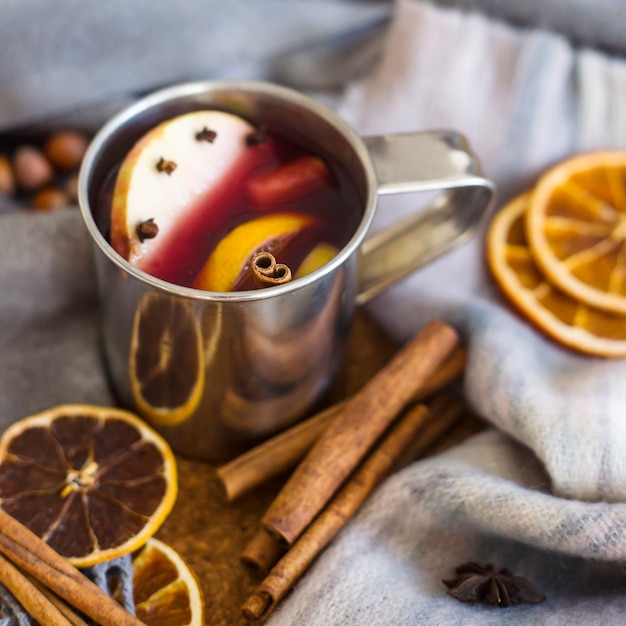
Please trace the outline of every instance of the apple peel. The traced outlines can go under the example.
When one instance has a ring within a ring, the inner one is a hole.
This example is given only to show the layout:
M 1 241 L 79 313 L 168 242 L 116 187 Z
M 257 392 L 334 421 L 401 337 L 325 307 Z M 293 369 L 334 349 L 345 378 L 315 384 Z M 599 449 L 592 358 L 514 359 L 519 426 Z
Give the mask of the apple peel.
M 140 269 L 161 247 L 180 220 L 184 220 L 200 198 L 218 192 L 221 183 L 246 152 L 246 137 L 255 131 L 254 127 L 242 118 L 226 112 L 202 110 L 189 113 L 164 121 L 145 134 L 132 148 L 121 165 L 114 189 L 111 214 L 111 246 L 122 256 Z M 141 226 L 147 222 L 156 226 L 156 234 L 150 237 L 143 236 Z M 163 161 L 172 164 L 167 168 L 162 167 Z

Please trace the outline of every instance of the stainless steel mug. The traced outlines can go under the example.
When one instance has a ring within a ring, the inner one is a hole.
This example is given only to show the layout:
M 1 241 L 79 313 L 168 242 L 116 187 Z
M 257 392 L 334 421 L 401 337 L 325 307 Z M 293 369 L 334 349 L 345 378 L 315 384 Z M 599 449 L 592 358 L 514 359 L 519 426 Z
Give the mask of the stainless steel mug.
M 482 176 L 478 162 L 461 135 L 453 131 L 415 133 L 361 138 L 327 107 L 291 89 L 264 82 L 242 81 L 205 81 L 174 86 L 145 97 L 111 119 L 94 138 L 84 159 L 79 180 L 79 201 L 84 221 L 95 245 L 97 278 L 101 300 L 103 354 L 120 403 L 140 414 L 167 438 L 176 452 L 214 460 L 226 458 L 298 420 L 326 390 L 343 360 L 355 305 L 363 303 L 430 260 L 470 236 L 491 205 L 494 190 L 491 182 Z M 113 250 L 93 214 L 106 181 L 138 138 L 162 120 L 193 110 L 210 108 L 230 111 L 256 124 L 280 128 L 282 133 L 322 154 L 330 154 L 352 178 L 362 199 L 362 220 L 350 240 L 333 260 L 309 275 L 278 286 L 260 290 L 224 293 L 203 291 L 167 283 L 138 270 Z M 379 195 L 441 190 L 433 204 L 392 228 L 366 240 Z

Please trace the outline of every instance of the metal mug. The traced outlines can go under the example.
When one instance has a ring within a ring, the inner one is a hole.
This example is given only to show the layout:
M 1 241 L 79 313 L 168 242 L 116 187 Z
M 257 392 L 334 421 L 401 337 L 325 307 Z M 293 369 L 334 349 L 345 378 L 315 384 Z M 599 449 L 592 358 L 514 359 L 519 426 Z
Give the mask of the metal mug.
M 430 260 L 469 237 L 491 205 L 494 187 L 481 173 L 479 163 L 460 134 L 452 131 L 415 133 L 361 138 L 326 106 L 296 91 L 263 81 L 206 81 L 177 85 L 146 96 L 110 120 L 93 139 L 83 161 L 79 179 L 79 202 L 84 221 L 95 245 L 97 277 L 102 309 L 102 347 L 110 378 L 120 403 L 137 412 L 161 432 L 178 453 L 214 460 L 226 458 L 300 419 L 328 387 L 344 358 L 354 309 Z M 203 291 L 170 284 L 138 270 L 113 250 L 97 223 L 93 211 L 105 182 L 138 138 L 162 120 L 190 111 L 210 108 L 230 111 L 256 124 L 280 128 L 282 133 L 320 153 L 331 154 L 351 176 L 362 198 L 362 219 L 353 236 L 333 260 L 307 276 L 267 289 L 225 293 Z M 392 228 L 366 239 L 380 195 L 442 190 L 432 205 Z M 177 383 L 184 392 L 179 404 L 166 411 L 147 403 L 141 390 L 151 383 L 137 355 L 145 353 L 162 363 L 157 393 L 164 389 L 175 395 Z M 177 348 L 179 353 L 168 372 L 168 360 Z M 150 336 L 153 325 L 166 331 Z

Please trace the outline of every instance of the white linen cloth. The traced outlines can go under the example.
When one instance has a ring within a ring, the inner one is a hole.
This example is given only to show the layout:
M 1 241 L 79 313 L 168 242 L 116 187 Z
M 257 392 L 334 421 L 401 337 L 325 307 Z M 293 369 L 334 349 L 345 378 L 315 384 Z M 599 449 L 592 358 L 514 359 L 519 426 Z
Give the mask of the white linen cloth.
M 508 309 L 484 269 L 482 233 L 470 243 L 440 259 L 374 301 L 369 307 L 399 341 L 406 340 L 429 319 L 441 316 L 459 328 L 470 346 L 465 391 L 473 407 L 496 427 L 444 455 L 415 464 L 387 480 L 312 567 L 268 623 L 272 626 L 304 624 L 316 626 L 447 624 L 620 624 L 626 622 L 626 504 L 626 361 L 610 361 L 573 355 L 548 341 Z M 450 127 L 464 132 L 500 190 L 500 203 L 531 183 L 544 168 L 564 156 L 583 149 L 626 145 L 626 62 L 589 49 L 576 49 L 565 36 L 540 30 L 515 28 L 474 13 L 441 8 L 415 0 L 399 0 L 377 64 L 368 76 L 349 85 L 338 111 L 363 134 Z M 35 215 L 10 210 L 0 220 L 0 428 L 27 414 L 64 402 L 113 402 L 98 352 L 97 303 L 91 247 L 77 212 Z M 490 562 L 532 579 L 548 596 L 543 604 L 502 609 L 462 604 L 446 595 L 442 579 L 451 577 L 455 566 L 464 561 Z M 373 228 L 380 228 L 415 208 L 411 199 L 382 205 Z
M 481 12 L 516 24 L 552 30 L 564 34 L 570 39 L 582 45 L 611 50 L 623 54 L 626 50 L 626 41 L 624 37 L 624 21 L 626 17 L 626 4 L 621 0 L 536 0 L 512 1 L 508 0 L 434 0 L 442 6 L 456 6 Z

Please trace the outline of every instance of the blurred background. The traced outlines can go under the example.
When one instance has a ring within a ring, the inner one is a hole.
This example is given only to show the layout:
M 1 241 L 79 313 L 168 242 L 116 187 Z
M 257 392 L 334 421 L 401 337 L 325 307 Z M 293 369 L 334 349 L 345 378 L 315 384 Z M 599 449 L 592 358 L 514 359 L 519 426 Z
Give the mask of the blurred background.
M 190 80 L 214 78 L 267 79 L 305 91 L 333 107 L 363 135 L 450 127 L 467 135 L 488 176 L 498 183 L 501 201 L 531 184 L 541 170 L 574 151 L 623 145 L 626 135 L 626 70 L 621 56 L 626 53 L 623 25 L 626 21 L 626 3 L 621 0 L 346 0 L 176 0 L 111 0 L 105 3 L 84 3 L 73 0 L 3 0 L 0 4 L 0 163 L 0 176 L 24 142 L 38 147 L 53 128 L 73 128 L 88 137 L 106 120 L 137 97 L 164 86 Z M 0 179 L 0 211 L 33 202 L 33 189 L 14 182 L 11 195 Z M 46 199 L 45 205 L 76 203 L 71 194 Z
M 67 115 L 86 124 L 109 114 L 130 98 L 168 84 L 187 80 L 222 77 L 265 78 L 336 99 L 348 82 L 358 79 L 372 68 L 380 54 L 397 6 L 392 0 L 204 0 L 110 0 L 105 3 L 83 3 L 70 0 L 3 0 L 0 4 L 0 133 L 35 124 L 55 121 Z M 579 45 L 620 53 L 626 48 L 623 32 L 626 5 L 619 0 L 434 0 L 432 4 L 463 9 L 464 13 L 479 12 L 514 26 L 552 30 Z

